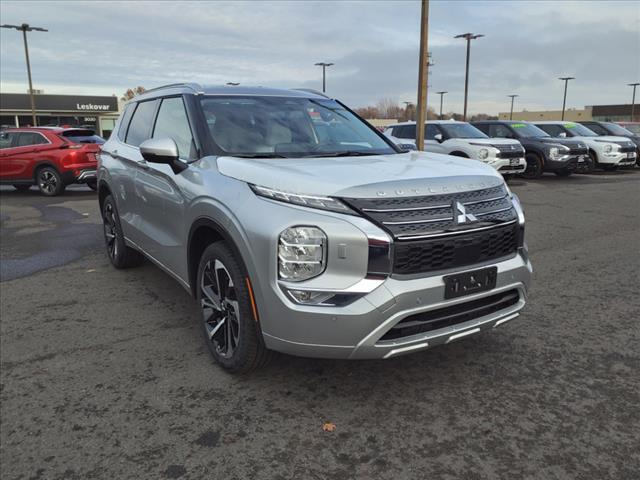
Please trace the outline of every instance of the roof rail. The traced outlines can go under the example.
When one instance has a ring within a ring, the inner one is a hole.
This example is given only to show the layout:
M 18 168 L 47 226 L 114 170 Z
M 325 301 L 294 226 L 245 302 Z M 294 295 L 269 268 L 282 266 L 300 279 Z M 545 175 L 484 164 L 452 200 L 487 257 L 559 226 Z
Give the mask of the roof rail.
M 306 92 L 307 93 L 311 93 L 317 95 L 322 96 L 326 98 L 331 98 L 324 93 L 313 89 L 307 88 L 295 88 L 291 90 Z
M 155 91 L 168 88 L 177 87 L 185 87 L 190 89 L 197 93 L 203 93 L 203 89 L 199 84 L 195 83 L 179 82 L 181 83 L 176 83 L 164 85 L 147 90 L 142 94 L 144 94 Z

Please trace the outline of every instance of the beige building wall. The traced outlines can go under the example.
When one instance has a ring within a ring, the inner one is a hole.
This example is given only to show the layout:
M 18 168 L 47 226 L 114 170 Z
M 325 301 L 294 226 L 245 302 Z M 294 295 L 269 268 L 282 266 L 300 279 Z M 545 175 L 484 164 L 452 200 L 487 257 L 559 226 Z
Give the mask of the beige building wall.
M 520 121 L 532 121 L 555 120 L 560 120 L 562 117 L 562 110 L 556 110 L 554 111 L 529 111 L 513 112 L 513 120 Z M 589 106 L 584 109 L 569 109 L 565 111 L 565 121 L 585 121 L 592 120 L 592 110 Z M 499 120 L 509 120 L 510 112 L 499 112 Z

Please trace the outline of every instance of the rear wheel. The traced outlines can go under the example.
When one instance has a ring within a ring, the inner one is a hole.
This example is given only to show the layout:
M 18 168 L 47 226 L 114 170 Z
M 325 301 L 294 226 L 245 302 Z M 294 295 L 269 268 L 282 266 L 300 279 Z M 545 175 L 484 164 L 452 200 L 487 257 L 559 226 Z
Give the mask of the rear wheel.
M 524 171 L 521 175 L 527 179 L 537 179 L 541 177 L 543 172 L 543 162 L 541 158 L 537 154 L 531 153 L 526 155 L 526 167 Z
M 259 324 L 256 319 L 250 295 L 248 279 L 238 258 L 223 242 L 216 242 L 207 247 L 203 253 L 199 265 L 197 281 L 197 300 L 201 307 L 202 317 L 202 330 L 208 348 L 212 356 L 223 368 L 235 373 L 245 373 L 262 366 L 269 360 L 270 352 L 264 344 Z
M 119 269 L 131 267 L 139 264 L 142 259 L 142 255 L 137 251 L 131 248 L 126 245 L 118 214 L 112 197 L 108 194 L 103 203 L 103 229 L 107 254 L 113 266 Z
M 36 175 L 37 183 L 41 193 L 47 196 L 57 196 L 64 192 L 65 186 L 59 173 L 55 168 L 48 166 L 39 169 Z
M 17 184 L 12 186 L 18 191 L 21 192 L 25 192 L 30 190 L 31 186 L 30 184 Z

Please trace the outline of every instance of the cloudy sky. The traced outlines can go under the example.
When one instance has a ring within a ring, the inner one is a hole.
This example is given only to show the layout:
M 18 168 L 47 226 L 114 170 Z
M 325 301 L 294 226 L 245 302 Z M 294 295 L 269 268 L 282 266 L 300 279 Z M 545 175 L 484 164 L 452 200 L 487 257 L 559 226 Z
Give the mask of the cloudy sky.
M 45 89 L 45 93 L 120 94 L 130 87 L 142 85 L 148 88 L 181 80 L 216 84 L 235 81 L 248 85 L 321 88 L 321 70 L 313 64 L 321 60 L 336 63 L 327 72 L 327 92 L 354 107 L 374 104 L 381 98 L 415 102 L 416 96 L 420 1 L 360 1 L 150 2 L 81 2 L 19 1 L 1 0 L 0 17 L 2 24 L 28 23 L 50 29 L 48 33 L 32 32 L 29 36 L 34 88 Z M 563 86 L 557 76 L 574 76 L 567 102 L 570 107 L 598 104 L 631 103 L 631 88 L 625 84 L 640 81 L 640 1 L 493 1 L 431 1 L 429 46 L 435 63 L 430 78 L 431 92 L 446 89 L 445 110 L 462 111 L 465 51 L 464 41 L 452 37 L 465 31 L 487 35 L 472 43 L 469 112 L 495 113 L 509 109 L 507 94 L 519 94 L 515 109 L 561 109 Z M 0 29 L 0 87 L 3 92 L 27 92 L 22 36 L 16 31 Z M 432 92 L 429 101 L 436 105 L 438 97 Z

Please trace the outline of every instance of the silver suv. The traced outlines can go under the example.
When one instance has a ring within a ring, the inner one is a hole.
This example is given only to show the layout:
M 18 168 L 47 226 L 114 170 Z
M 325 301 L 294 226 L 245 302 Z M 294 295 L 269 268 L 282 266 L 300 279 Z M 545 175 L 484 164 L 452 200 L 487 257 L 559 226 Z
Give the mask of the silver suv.
M 242 373 L 263 364 L 272 350 L 305 356 L 353 359 L 388 358 L 456 340 L 515 319 L 525 303 L 531 268 L 524 242 L 524 218 L 519 202 L 493 168 L 478 162 L 435 154 L 402 151 L 343 104 L 312 91 L 177 84 L 150 91 L 129 101 L 99 157 L 98 185 L 107 251 L 113 266 L 123 268 L 137 263 L 143 254 L 175 279 L 196 298 L 201 310 L 202 331 L 211 354 L 224 368 Z

